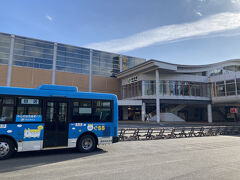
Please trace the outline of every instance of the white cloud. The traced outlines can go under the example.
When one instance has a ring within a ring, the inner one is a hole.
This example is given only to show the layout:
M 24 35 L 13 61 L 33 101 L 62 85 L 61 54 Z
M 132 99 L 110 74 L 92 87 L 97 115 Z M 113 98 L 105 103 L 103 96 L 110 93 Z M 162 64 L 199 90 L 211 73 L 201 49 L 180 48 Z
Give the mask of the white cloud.
M 201 17 L 202 16 L 203 16 L 201 12 L 195 10 L 195 14 Z
M 240 0 L 232 0 L 230 1 L 234 4 L 240 4 Z
M 213 33 L 221 32 L 235 29 L 240 28 L 240 13 L 220 13 L 201 20 L 189 23 L 181 24 L 175 24 L 166 26 L 162 26 L 157 28 L 135 34 L 124 38 L 101 42 L 94 43 L 87 45 L 87 47 L 106 51 L 115 52 L 124 52 L 134 50 L 140 48 L 147 47 L 157 43 L 160 43 L 172 41 L 185 38 L 188 38 L 206 35 Z
M 50 21 L 54 20 L 53 19 L 51 16 L 47 15 L 44 17 Z

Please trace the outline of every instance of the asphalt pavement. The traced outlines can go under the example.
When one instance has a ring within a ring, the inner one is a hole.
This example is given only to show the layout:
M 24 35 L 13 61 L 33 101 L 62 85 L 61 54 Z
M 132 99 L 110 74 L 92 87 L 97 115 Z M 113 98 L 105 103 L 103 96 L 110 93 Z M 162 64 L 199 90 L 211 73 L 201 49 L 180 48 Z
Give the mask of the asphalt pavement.
M 215 136 L 213 137 L 202 137 L 162 140 L 120 142 L 112 145 L 100 146 L 96 152 L 85 154 L 79 153 L 73 149 L 67 149 L 46 151 L 18 153 L 14 158 L 8 160 L 0 161 L 0 180 L 39 180 L 82 180 L 127 180 L 166 179 L 224 179 L 240 179 L 240 137 L 236 136 Z

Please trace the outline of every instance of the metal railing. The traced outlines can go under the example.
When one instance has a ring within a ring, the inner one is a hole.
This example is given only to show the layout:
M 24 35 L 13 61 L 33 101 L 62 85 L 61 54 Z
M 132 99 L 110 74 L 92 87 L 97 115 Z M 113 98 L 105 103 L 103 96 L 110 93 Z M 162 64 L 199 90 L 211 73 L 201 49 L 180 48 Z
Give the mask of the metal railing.
M 228 135 L 236 135 L 240 134 L 240 126 L 211 126 L 207 127 L 188 127 L 168 128 L 122 128 L 118 130 L 119 141 L 129 141 L 148 140 L 166 139 L 179 138 L 200 137 L 207 136 Z

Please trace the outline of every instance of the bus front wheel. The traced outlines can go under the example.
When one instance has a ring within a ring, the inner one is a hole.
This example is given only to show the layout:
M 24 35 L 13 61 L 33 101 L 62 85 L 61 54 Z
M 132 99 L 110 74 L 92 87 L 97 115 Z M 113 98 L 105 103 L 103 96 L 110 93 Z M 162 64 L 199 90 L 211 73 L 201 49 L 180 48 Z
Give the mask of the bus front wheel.
M 88 135 L 83 135 L 79 140 L 77 146 L 78 150 L 81 152 L 86 153 L 91 152 L 95 150 L 97 145 L 96 146 L 96 141 L 94 137 L 91 135 L 86 134 Z
M 7 138 L 0 138 L 0 160 L 7 159 L 9 158 L 13 155 L 15 151 L 15 147 L 13 142 L 11 142 L 13 141 Z

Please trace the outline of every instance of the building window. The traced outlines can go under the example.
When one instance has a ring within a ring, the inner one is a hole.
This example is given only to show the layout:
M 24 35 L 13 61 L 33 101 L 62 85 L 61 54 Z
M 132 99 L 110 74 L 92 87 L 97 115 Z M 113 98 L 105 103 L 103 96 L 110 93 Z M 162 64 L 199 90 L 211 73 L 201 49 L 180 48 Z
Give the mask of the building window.
M 216 95 L 219 96 L 225 96 L 225 88 L 224 81 L 219 81 L 221 82 L 216 82 Z
M 240 92 L 240 79 L 236 79 L 237 87 L 237 93 L 239 96 Z
M 226 88 L 227 94 L 228 96 L 233 95 L 235 95 L 235 80 L 227 80 L 226 83 Z
M 24 66 L 33 68 L 50 69 L 52 68 L 53 60 L 53 50 L 54 44 L 50 42 L 37 40 L 26 38 L 16 36 L 14 44 L 13 59 L 13 65 L 20 66 Z
M 8 64 L 9 55 L 10 49 L 10 35 L 0 34 L 0 64 Z
M 60 71 L 70 72 L 75 73 L 80 73 L 87 74 L 89 71 L 90 53 L 89 49 L 82 48 L 78 47 L 70 46 L 62 44 L 58 44 L 57 51 L 56 69 Z M 93 63 L 93 71 L 94 69 L 94 61 Z

